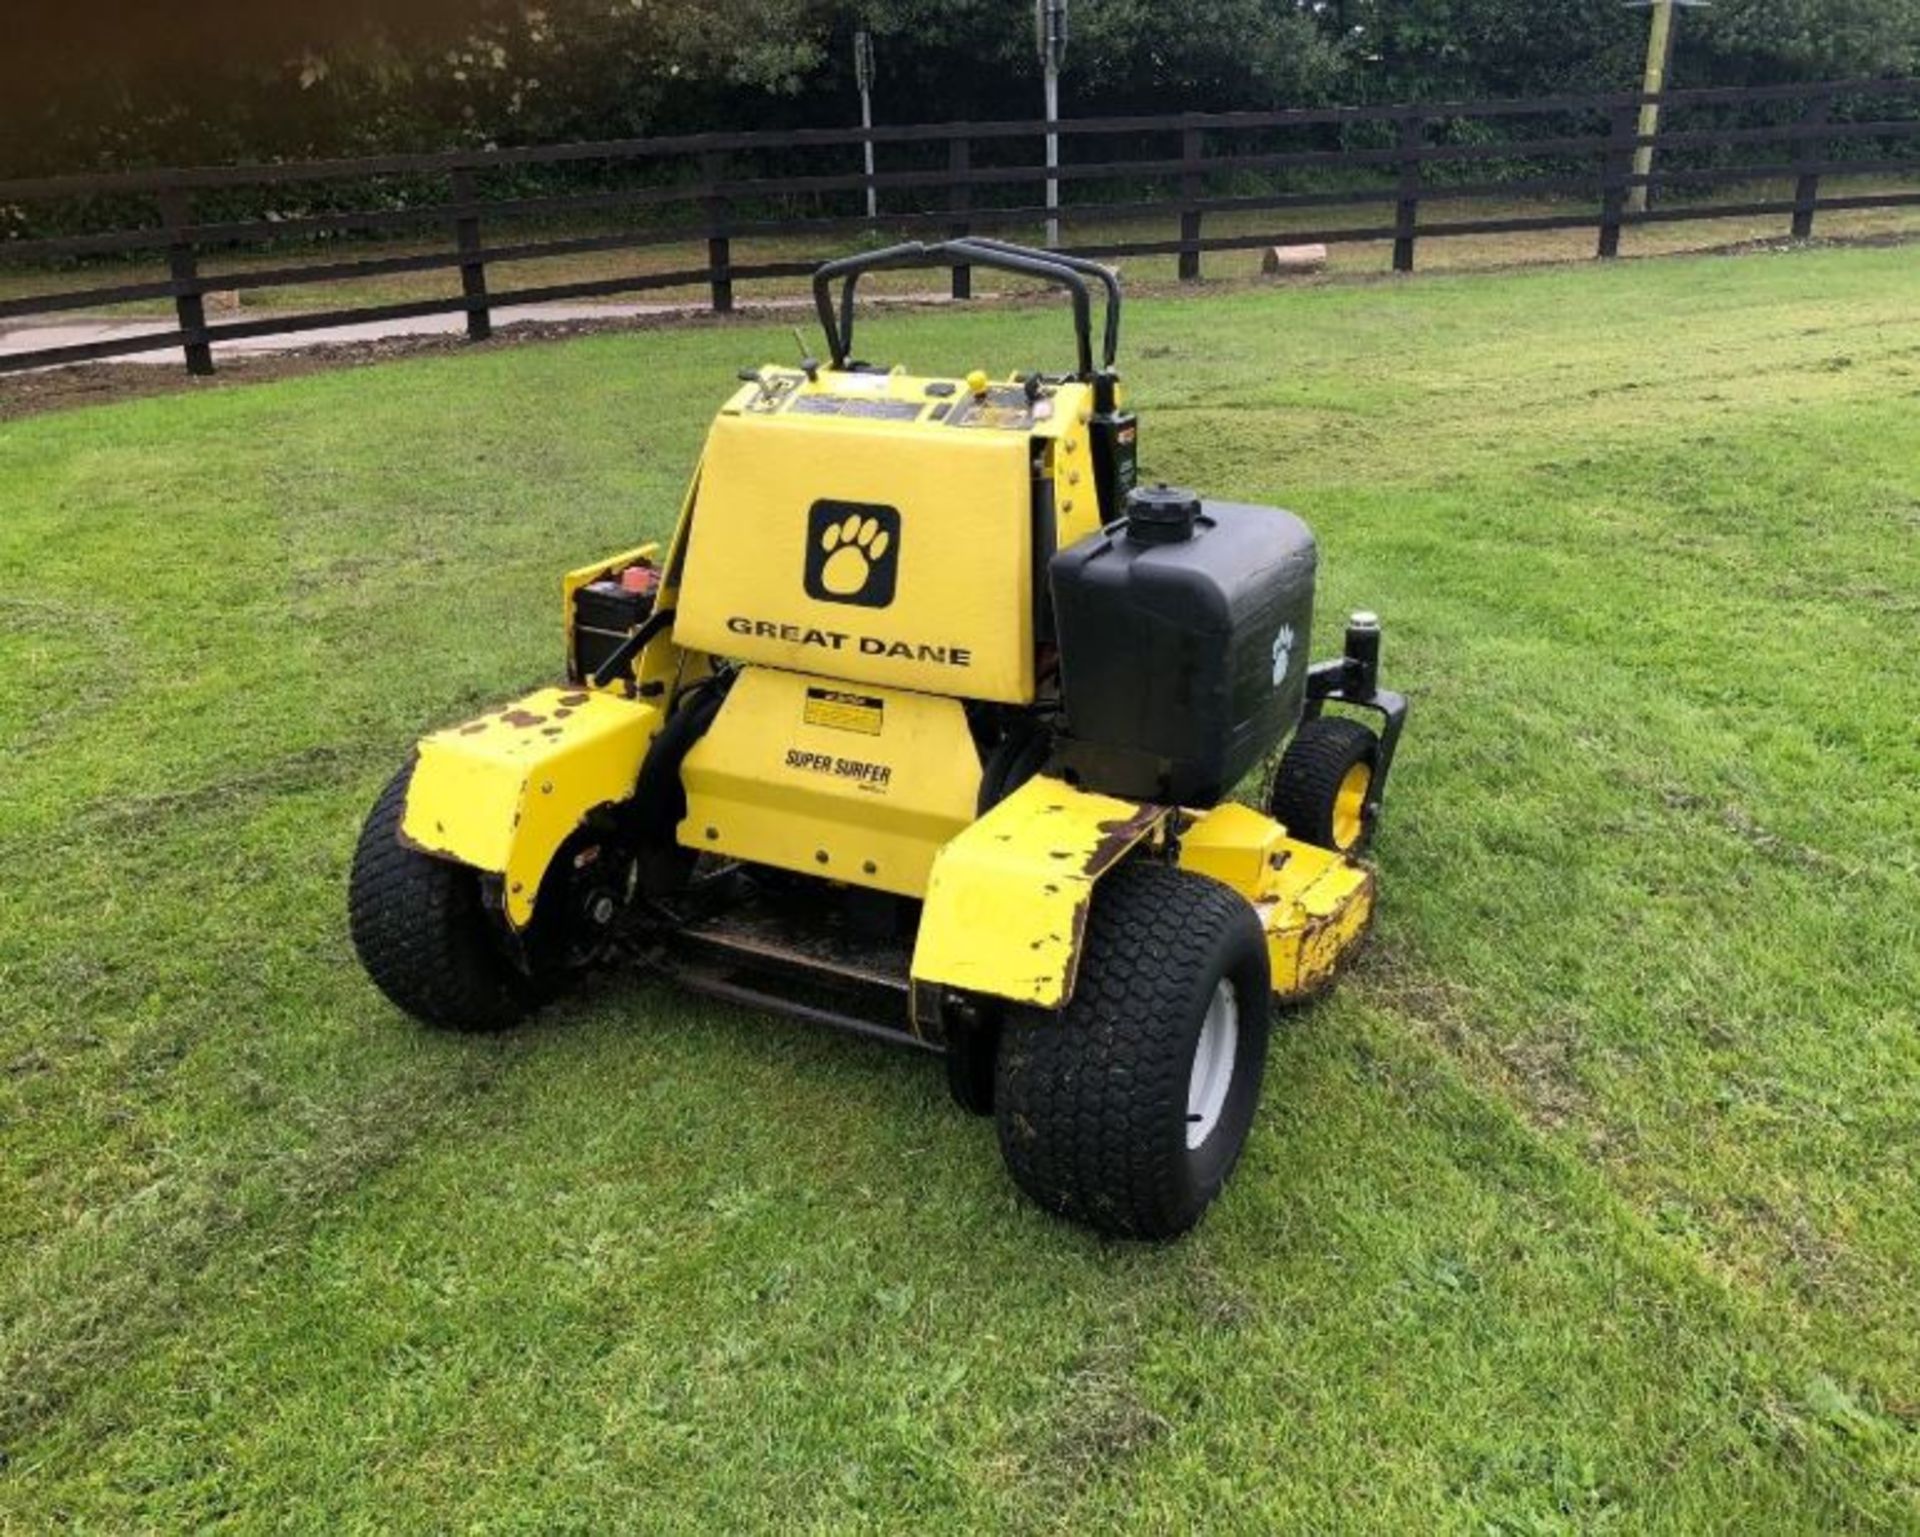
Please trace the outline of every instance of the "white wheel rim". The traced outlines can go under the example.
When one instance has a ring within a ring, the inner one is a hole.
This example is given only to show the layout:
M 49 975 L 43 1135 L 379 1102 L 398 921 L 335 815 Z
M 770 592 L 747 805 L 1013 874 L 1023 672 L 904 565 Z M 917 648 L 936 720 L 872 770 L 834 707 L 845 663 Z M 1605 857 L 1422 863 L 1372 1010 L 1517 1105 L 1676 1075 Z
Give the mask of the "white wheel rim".
M 1189 1150 L 1200 1148 L 1218 1124 L 1233 1079 L 1237 1056 L 1238 1032 L 1238 1002 L 1231 980 L 1222 978 L 1217 985 L 1203 1021 L 1191 1067 L 1187 1103 L 1186 1145 Z

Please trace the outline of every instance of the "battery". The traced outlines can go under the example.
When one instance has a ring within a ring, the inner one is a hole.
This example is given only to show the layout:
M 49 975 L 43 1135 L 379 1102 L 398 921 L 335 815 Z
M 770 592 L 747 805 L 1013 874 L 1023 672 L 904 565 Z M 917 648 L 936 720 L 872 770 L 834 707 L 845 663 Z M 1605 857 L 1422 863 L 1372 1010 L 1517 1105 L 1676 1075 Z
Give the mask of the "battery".
M 629 591 L 617 576 L 589 582 L 575 591 L 573 603 L 573 652 L 577 679 L 595 672 L 650 614 L 653 591 Z

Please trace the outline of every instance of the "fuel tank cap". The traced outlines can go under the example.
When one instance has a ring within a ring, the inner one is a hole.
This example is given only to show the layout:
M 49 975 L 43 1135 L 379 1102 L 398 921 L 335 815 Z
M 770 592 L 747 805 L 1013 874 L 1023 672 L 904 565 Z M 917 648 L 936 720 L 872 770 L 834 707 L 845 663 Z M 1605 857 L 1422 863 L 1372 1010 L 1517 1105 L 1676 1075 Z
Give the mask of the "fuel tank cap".
M 1131 542 L 1142 544 L 1159 544 L 1185 541 L 1192 537 L 1195 521 L 1201 512 L 1201 500 L 1194 491 L 1161 484 L 1138 487 L 1129 492 L 1126 501 L 1127 536 Z

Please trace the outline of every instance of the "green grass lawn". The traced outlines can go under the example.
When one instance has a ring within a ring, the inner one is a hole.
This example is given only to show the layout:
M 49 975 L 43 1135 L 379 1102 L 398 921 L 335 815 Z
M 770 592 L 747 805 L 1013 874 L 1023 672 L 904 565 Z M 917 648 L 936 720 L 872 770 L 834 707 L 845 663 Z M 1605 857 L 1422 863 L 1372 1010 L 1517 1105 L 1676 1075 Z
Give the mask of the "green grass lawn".
M 1140 303 L 1125 348 L 1151 474 L 1302 511 L 1322 537 L 1322 647 L 1350 605 L 1385 615 L 1389 676 L 1415 703 L 1379 857 L 1384 906 L 1370 952 L 1333 998 L 1284 1022 L 1247 1159 L 1203 1229 L 1169 1249 L 1111 1246 L 1047 1219 L 1015 1197 L 986 1124 L 961 1116 L 929 1063 L 612 976 L 521 1034 L 439 1039 L 408 1025 L 361 979 L 344 935 L 343 876 L 359 818 L 415 733 L 554 674 L 561 569 L 666 528 L 708 416 L 740 365 L 792 353 L 784 326 L 739 325 L 472 352 L 65 412 L 0 426 L 0 1527 L 553 1530 L 656 1528 L 1622 1531 L 1920 1530 L 1920 261 L 1892 249 L 1674 261 Z M 1060 355 L 1063 316 L 1028 308 L 879 316 L 863 347 L 929 368 L 1032 365 Z

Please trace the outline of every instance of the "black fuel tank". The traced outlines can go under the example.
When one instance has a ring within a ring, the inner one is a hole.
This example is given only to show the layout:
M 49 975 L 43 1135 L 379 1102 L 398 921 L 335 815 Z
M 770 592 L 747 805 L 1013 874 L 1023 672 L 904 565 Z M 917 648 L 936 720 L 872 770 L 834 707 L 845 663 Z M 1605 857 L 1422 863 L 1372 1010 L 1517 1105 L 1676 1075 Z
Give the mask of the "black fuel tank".
M 1128 498 L 1128 518 L 1055 554 L 1049 565 L 1067 728 L 1050 767 L 1092 790 L 1132 798 L 1207 807 L 1221 798 L 1297 723 L 1304 702 L 1316 564 L 1314 535 L 1298 517 L 1276 508 L 1212 501 L 1165 486 L 1139 489 Z

